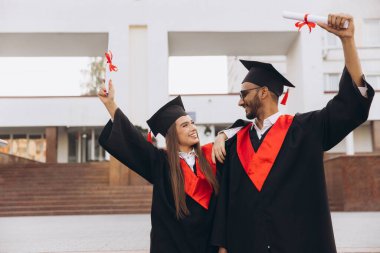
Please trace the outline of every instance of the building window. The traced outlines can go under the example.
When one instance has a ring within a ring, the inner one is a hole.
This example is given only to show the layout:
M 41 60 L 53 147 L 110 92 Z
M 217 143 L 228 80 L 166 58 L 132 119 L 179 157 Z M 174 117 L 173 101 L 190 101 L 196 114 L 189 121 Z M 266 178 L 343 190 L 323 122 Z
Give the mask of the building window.
M 171 56 L 169 59 L 169 94 L 173 95 L 178 94 L 227 94 L 228 90 L 228 81 L 227 56 Z M 189 73 L 193 73 L 190 76 Z
M 325 80 L 324 85 L 325 83 L 324 90 L 326 92 L 337 92 L 339 89 L 339 83 L 341 74 L 335 73 L 327 73 L 329 74 L 325 74 Z
M 324 75 L 324 91 L 327 92 L 337 92 L 339 89 L 339 83 L 341 76 L 341 74 L 335 73 L 328 73 Z M 374 90 L 379 91 L 380 91 L 380 74 L 374 75 L 376 74 L 371 74 L 369 75 L 365 75 L 365 78 L 368 83 L 372 86 Z
M 0 144 L 0 153 L 4 153 L 8 154 L 10 153 L 10 149 L 9 146 L 10 148 L 9 142 L 11 138 L 11 136 L 9 135 L 0 135 L 0 139 L 5 141 L 9 144 L 8 145 L 2 146 Z
M 367 75 L 365 76 L 366 80 L 375 90 L 379 91 L 380 89 L 380 74 L 378 75 Z
M 0 96 L 5 97 L 25 97 L 48 96 L 95 96 L 104 79 L 105 71 L 105 57 L 0 57 L 0 68 L 2 71 L 2 81 L 0 85 L 1 92 Z
M 25 158 L 41 162 L 46 162 L 46 139 L 44 134 L 11 134 L 9 135 L 0 135 L 0 139 L 2 139 L 8 142 L 8 145 L 4 147 L 0 147 L 0 152 Z
M 80 130 L 74 130 L 68 133 L 68 163 L 81 163 L 99 161 L 104 161 L 106 157 L 105 150 L 99 145 L 98 140 L 100 135 L 101 129 L 99 128 L 94 129 Z
M 366 19 L 368 20 L 364 20 L 364 35 L 363 37 L 364 45 L 369 46 L 380 46 L 380 19 Z

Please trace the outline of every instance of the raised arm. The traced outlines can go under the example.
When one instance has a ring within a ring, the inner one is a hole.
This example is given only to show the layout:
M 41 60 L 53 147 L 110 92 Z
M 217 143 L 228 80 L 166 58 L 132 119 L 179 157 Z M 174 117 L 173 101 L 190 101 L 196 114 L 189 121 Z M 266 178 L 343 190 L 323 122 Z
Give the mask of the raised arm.
M 230 126 L 226 129 L 223 130 L 219 132 L 215 139 L 214 144 L 212 150 L 212 161 L 215 163 L 217 159 L 220 163 L 224 163 L 225 158 L 226 154 L 225 145 L 225 141 L 231 138 L 236 135 L 242 127 L 249 123 L 250 122 L 244 120 L 238 119 Z
M 351 15 L 345 14 L 330 14 L 328 25 L 318 23 L 319 26 L 341 38 L 345 60 L 345 67 L 339 85 L 339 93 L 329 102 L 325 108 L 315 113 L 318 124 L 321 124 L 323 149 L 327 150 L 333 147 L 354 129 L 367 120 L 371 103 L 374 95 L 374 90 L 365 80 L 362 71 L 360 62 L 355 44 L 354 33 L 354 21 Z M 346 20 L 350 23 L 347 29 L 342 28 Z
M 115 101 L 115 92 L 112 81 L 111 79 L 109 82 L 109 92 L 106 91 L 105 87 L 103 87 L 99 90 L 98 95 L 99 98 L 106 108 L 109 113 L 112 120 L 114 119 L 115 113 L 118 107 Z
M 359 87 L 363 87 L 364 85 L 362 78 L 363 73 L 357 51 L 354 37 L 355 29 L 354 20 L 352 16 L 347 14 L 330 14 L 328 17 L 328 24 L 318 23 L 318 25 L 329 32 L 334 34 L 339 37 L 342 43 L 344 54 L 345 61 L 345 65 L 354 83 Z M 346 21 L 348 21 L 349 25 L 347 29 L 343 28 L 343 26 Z
M 111 119 L 104 128 L 99 138 L 100 145 L 108 152 L 117 159 L 151 183 L 154 183 L 156 175 L 155 174 L 155 166 L 157 166 L 159 157 L 159 150 L 146 140 L 139 130 L 135 127 L 118 107 L 114 100 L 115 91 L 111 80 L 110 82 L 108 95 L 104 89 L 100 89 L 98 96 L 105 106 L 111 117 Z

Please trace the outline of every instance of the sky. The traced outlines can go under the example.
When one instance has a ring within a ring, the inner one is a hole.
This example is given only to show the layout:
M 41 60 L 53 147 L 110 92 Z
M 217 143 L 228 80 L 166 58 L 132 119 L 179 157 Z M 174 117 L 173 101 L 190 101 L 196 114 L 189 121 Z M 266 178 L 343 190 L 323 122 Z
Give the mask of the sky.
M 0 57 L 0 97 L 15 96 L 78 96 L 82 93 L 81 84 L 86 81 L 86 77 L 81 70 L 89 69 L 90 58 L 85 57 Z M 227 58 L 224 56 L 214 56 L 210 57 L 169 57 L 169 94 L 198 94 L 211 93 L 218 94 L 227 92 Z

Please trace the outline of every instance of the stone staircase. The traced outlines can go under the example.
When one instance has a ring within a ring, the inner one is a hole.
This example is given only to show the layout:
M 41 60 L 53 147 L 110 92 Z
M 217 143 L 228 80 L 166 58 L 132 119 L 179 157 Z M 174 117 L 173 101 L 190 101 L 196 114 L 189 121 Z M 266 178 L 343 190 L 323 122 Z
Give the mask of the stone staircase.
M 149 213 L 151 205 L 152 186 L 148 185 L 122 186 L 109 186 L 110 176 L 109 163 L 63 164 L 49 164 L 33 162 L 21 158 L 9 157 L 3 154 L 0 158 L 0 216 L 58 215 L 97 214 L 116 214 Z M 331 211 L 380 211 L 380 155 L 364 155 L 360 156 L 343 156 L 325 159 L 325 170 L 330 207 Z
M 70 164 L 32 164 L 0 164 L 0 216 L 25 216 L 48 215 L 67 215 L 90 214 L 115 214 L 150 213 L 152 190 L 152 186 L 148 185 L 140 186 L 109 186 L 109 174 L 108 163 L 104 163 Z

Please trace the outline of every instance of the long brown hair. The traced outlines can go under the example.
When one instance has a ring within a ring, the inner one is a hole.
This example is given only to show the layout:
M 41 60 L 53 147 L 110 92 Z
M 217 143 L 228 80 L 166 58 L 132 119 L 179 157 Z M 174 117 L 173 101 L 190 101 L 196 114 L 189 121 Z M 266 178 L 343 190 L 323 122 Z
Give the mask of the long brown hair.
M 174 122 L 168 130 L 165 138 L 167 147 L 168 161 L 170 169 L 170 177 L 172 189 L 175 205 L 176 211 L 176 215 L 177 219 L 181 219 L 190 214 L 189 210 L 186 204 L 186 197 L 184 183 L 184 178 L 180 164 L 179 151 L 179 141 L 176 128 L 176 124 Z M 210 183 L 216 195 L 219 191 L 219 185 L 214 174 L 213 173 L 210 165 L 204 156 L 200 146 L 199 142 L 193 146 L 196 154 L 199 160 L 200 169 L 204 174 L 207 180 Z

